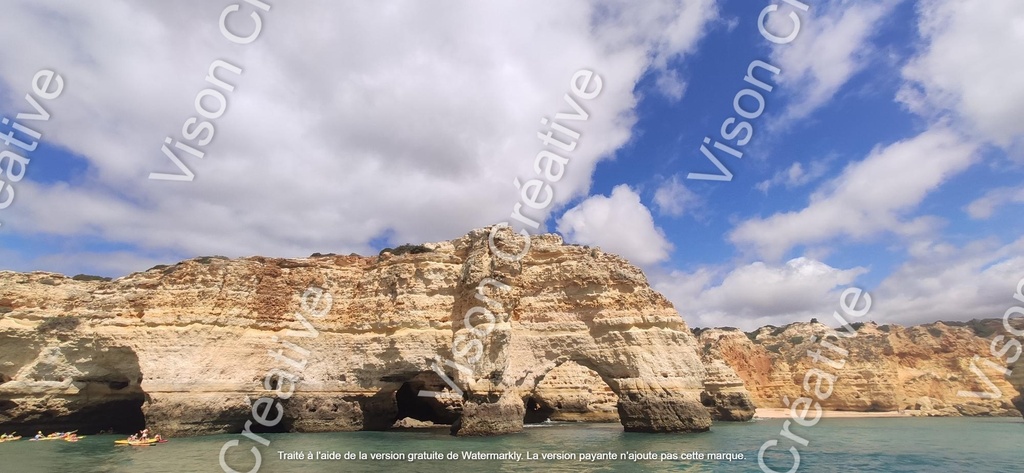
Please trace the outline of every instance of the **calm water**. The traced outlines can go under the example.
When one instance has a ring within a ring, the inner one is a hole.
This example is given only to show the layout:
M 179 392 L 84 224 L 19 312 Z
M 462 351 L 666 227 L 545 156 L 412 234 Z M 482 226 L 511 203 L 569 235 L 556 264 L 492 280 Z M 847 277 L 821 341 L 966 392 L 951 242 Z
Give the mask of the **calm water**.
M 653 472 L 758 472 L 757 451 L 767 439 L 780 439 L 768 463 L 782 473 L 793 464 L 787 448 L 795 444 L 779 435 L 783 420 L 761 420 L 742 424 L 719 423 L 707 434 L 652 435 L 624 433 L 617 424 L 557 424 L 526 428 L 524 433 L 496 438 L 452 438 L 443 431 L 335 433 L 331 434 L 268 434 L 271 446 L 262 449 L 262 472 L 348 472 L 371 471 L 447 472 L 604 471 Z M 882 419 L 826 419 L 811 428 L 795 426 L 790 430 L 810 441 L 807 447 L 798 447 L 801 457 L 800 472 L 1022 472 L 1024 431 L 1023 419 L 938 418 Z M 174 439 L 169 443 L 151 447 L 113 446 L 114 436 L 91 436 L 75 444 L 60 441 L 44 442 L 17 442 L 0 444 L 0 473 L 98 472 L 167 473 L 221 471 L 217 455 L 226 440 L 241 439 L 239 447 L 229 451 L 228 464 L 245 473 L 255 464 L 249 449 L 253 443 L 236 435 L 220 435 L 196 438 Z M 599 460 L 594 462 L 574 460 L 414 460 L 280 460 L 278 451 L 357 453 L 392 452 L 406 454 L 414 452 L 516 452 L 521 454 L 627 452 L 683 453 L 687 452 L 744 454 L 743 460 Z

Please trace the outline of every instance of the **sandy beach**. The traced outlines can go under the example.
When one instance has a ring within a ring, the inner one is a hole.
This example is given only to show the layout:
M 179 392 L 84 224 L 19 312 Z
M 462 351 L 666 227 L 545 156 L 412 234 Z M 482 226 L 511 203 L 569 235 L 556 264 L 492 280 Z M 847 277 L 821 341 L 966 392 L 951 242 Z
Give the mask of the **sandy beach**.
M 830 418 L 878 418 L 901 417 L 911 417 L 906 413 L 902 413 L 898 411 L 872 412 L 842 411 L 826 410 L 823 413 L 823 417 Z M 769 419 L 790 418 L 790 409 L 786 408 L 756 408 L 755 418 Z

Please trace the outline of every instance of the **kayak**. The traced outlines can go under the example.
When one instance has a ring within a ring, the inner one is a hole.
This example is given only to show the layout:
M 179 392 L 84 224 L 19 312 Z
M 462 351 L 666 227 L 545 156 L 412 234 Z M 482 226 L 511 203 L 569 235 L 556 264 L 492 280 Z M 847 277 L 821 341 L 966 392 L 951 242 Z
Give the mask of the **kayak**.
M 15 436 L 17 437 L 4 438 L 6 439 L 0 439 L 0 443 L 16 441 L 21 439 L 23 437 L 19 436 Z
M 32 438 L 28 440 L 32 441 L 39 441 L 56 440 L 60 440 L 64 439 L 68 436 L 77 432 L 77 430 L 73 431 L 60 433 L 60 435 L 49 435 L 45 437 L 39 438 Z
M 160 442 L 154 439 L 151 439 L 143 441 L 142 440 L 136 441 L 122 440 L 118 440 L 114 442 L 117 446 L 118 445 L 145 446 L 152 445 Z
M 68 437 L 64 439 L 68 442 L 73 442 L 71 443 L 77 442 L 82 439 L 86 438 L 86 436 L 77 436 L 79 437 L 72 438 Z

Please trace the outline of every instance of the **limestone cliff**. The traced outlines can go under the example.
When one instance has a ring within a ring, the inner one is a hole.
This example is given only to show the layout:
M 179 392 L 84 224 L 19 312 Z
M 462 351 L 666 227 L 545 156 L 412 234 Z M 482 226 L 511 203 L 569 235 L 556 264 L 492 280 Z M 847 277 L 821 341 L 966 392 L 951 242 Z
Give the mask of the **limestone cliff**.
M 133 429 L 146 424 L 168 436 L 241 431 L 257 408 L 249 403 L 263 396 L 278 400 L 284 417 L 271 430 L 326 431 L 388 428 L 397 420 L 407 418 L 451 425 L 457 435 L 483 435 L 518 431 L 533 411 L 558 412 L 564 417 L 617 419 L 630 431 L 705 431 L 724 409 L 750 404 L 745 392 L 732 382 L 721 383 L 721 366 L 713 368 L 714 383 L 705 388 L 706 370 L 691 332 L 668 301 L 649 286 L 642 272 L 619 257 L 586 247 L 566 245 L 556 235 L 535 236 L 526 257 L 515 263 L 496 257 L 488 245 L 488 230 L 477 230 L 457 240 L 425 245 L 411 252 L 370 257 L 325 255 L 301 259 L 245 258 L 197 258 L 108 281 L 77 280 L 54 273 L 0 273 L 0 430 Z M 303 316 L 304 290 L 319 287 L 334 300 L 323 317 Z M 564 376 L 588 383 L 586 396 L 558 391 L 556 378 Z M 521 238 L 507 234 L 497 245 L 522 244 Z M 286 383 L 296 391 L 289 397 L 283 395 Z
M 702 394 L 702 401 L 709 409 L 714 420 L 743 421 L 751 419 L 755 413 L 756 406 L 742 379 L 726 361 L 715 344 L 710 345 L 705 344 L 702 349 L 702 360 L 706 368 L 705 390 Z
M 1011 370 L 1011 374 L 1007 377 L 1007 381 L 1016 389 L 1016 395 L 1010 400 L 1019 411 L 1024 412 L 1024 359 L 1018 359 L 1014 364 L 1010 366 Z
M 990 347 L 992 338 L 1000 333 L 1002 320 L 995 319 L 966 323 L 936 323 L 910 327 L 896 325 L 856 324 L 856 336 L 825 339 L 837 349 L 822 346 L 820 341 L 831 329 L 820 323 L 796 323 L 781 327 L 767 327 L 748 333 L 733 329 L 712 329 L 699 331 L 698 339 L 705 352 L 731 366 L 743 381 L 757 407 L 784 408 L 783 397 L 791 399 L 806 395 L 802 387 L 806 372 L 816 368 L 837 376 L 833 392 L 821 405 L 824 409 L 855 411 L 902 411 L 909 414 L 934 416 L 989 415 L 998 416 L 1021 415 L 1011 402 L 1019 393 L 998 369 L 993 368 L 986 359 L 1002 368 L 1006 361 L 993 358 Z M 957 395 L 961 391 L 993 394 L 983 396 Z M 819 352 L 824 358 L 815 361 L 807 352 Z M 984 382 L 987 377 L 998 390 L 992 389 Z M 983 373 L 984 378 L 975 373 L 972 365 Z

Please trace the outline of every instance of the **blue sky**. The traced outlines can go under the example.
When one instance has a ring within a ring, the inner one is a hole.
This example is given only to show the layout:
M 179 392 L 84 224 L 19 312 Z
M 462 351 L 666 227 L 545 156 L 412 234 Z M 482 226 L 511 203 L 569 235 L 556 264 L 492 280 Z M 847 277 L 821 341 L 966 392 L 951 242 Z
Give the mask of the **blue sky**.
M 17 192 L 13 205 L 0 211 L 1 268 L 117 276 L 199 255 L 303 257 L 313 252 L 374 253 L 386 245 L 447 239 L 505 219 L 518 197 L 513 178 L 532 179 L 538 119 L 563 110 L 573 72 L 589 68 L 605 81 L 599 97 L 583 102 L 589 113 L 564 180 L 554 184 L 556 200 L 546 211 L 546 227 L 577 243 L 599 246 L 639 264 L 691 325 L 756 327 L 826 317 L 837 307 L 839 292 L 853 284 L 871 291 L 876 301 L 871 320 L 901 323 L 1002 316 L 1024 271 L 1024 222 L 1019 216 L 1024 200 L 1024 69 L 1016 62 L 1024 36 L 1024 6 L 1009 0 L 976 5 L 954 0 L 823 1 L 803 13 L 783 5 L 766 27 L 785 32 L 789 11 L 800 14 L 801 30 L 792 44 L 772 45 L 757 29 L 758 14 L 769 2 L 678 0 L 635 5 L 623 2 L 445 4 L 445 8 L 397 2 L 395 9 L 376 10 L 369 4 L 343 11 L 328 2 L 276 7 L 264 14 L 265 31 L 250 45 L 231 44 L 217 29 L 220 6 L 198 1 L 185 9 L 112 0 L 94 8 L 27 3 L 9 18 L 1 39 L 35 38 L 0 55 L 0 109 L 6 118 L 24 110 L 35 72 L 50 67 L 67 79 L 62 96 L 40 102 L 53 116 L 37 128 L 44 136 L 22 181 L 9 183 Z M 236 64 L 245 71 L 230 78 L 224 115 L 209 121 L 217 129 L 203 159 L 182 158 L 196 177 L 192 182 L 150 181 L 149 172 L 178 172 L 159 150 L 165 135 L 184 141 L 180 132 L 215 58 Z M 741 159 L 716 152 L 735 177 L 727 183 L 686 179 L 687 173 L 717 171 L 698 150 L 705 135 L 717 140 L 751 61 L 761 59 L 779 68 Z M 250 27 L 235 16 L 231 28 Z

